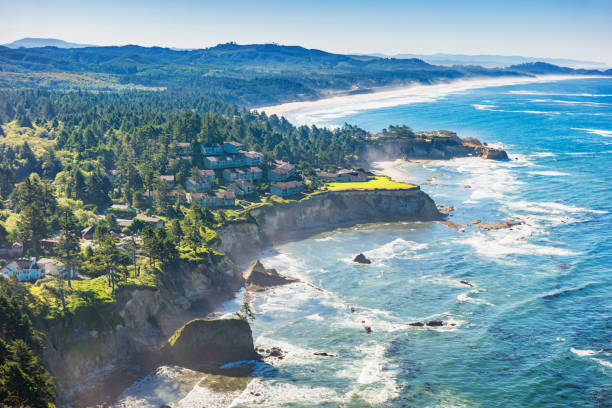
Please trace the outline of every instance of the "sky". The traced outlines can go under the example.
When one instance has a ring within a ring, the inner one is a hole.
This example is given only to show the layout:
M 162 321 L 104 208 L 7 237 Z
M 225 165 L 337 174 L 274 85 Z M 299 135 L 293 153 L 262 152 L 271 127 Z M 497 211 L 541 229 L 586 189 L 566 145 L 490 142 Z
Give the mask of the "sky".
M 25 37 L 59 38 L 66 41 L 98 45 L 118 45 L 131 44 L 185 48 L 204 48 L 231 41 L 239 43 L 275 43 L 321 49 L 341 53 L 415 53 L 420 54 L 447 53 L 515 55 L 538 57 L 569 58 L 604 62 L 612 66 L 612 0 L 431 0 L 379 0 L 375 1 L 345 0 L 249 0 L 176 0 L 172 1 L 142 0 L 45 0 L 0 0 L 0 45 Z

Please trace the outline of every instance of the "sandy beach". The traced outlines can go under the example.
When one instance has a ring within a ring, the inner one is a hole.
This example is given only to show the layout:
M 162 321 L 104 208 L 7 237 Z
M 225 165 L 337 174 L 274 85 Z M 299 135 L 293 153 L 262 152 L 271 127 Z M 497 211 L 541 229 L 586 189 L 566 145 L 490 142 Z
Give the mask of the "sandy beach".
M 431 85 L 416 84 L 391 89 L 383 88 L 370 93 L 350 95 L 341 95 L 312 101 L 294 102 L 278 105 L 258 108 L 254 110 L 271 115 L 283 116 L 296 125 L 315 125 L 320 126 L 335 118 L 357 113 L 364 110 L 375 109 L 422 102 L 432 102 L 447 95 L 473 89 L 501 86 L 560 81 L 572 79 L 598 78 L 595 76 L 561 75 L 543 75 L 545 76 L 524 77 L 477 78 L 440 83 Z

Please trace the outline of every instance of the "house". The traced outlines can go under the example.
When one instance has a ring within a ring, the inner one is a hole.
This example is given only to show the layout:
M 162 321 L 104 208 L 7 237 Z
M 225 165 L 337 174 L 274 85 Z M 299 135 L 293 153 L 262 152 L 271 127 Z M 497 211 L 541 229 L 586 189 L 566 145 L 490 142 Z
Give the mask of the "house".
M 97 226 L 93 225 L 85 228 L 81 231 L 81 235 L 82 239 L 87 240 L 92 240 L 93 238 L 96 227 Z
M 45 276 L 60 276 L 65 279 L 73 279 L 77 277 L 78 271 L 76 267 L 67 270 L 64 263 L 58 260 L 50 258 L 42 258 L 37 261 L 37 263 L 43 271 Z
M 57 248 L 59 244 L 60 240 L 56 237 L 57 238 L 46 238 L 41 240 L 41 248 L 47 251 L 51 251 Z
M 123 170 L 115 169 L 113 169 L 108 172 L 107 176 L 111 183 L 114 183 L 122 177 L 124 173 Z
M 2 246 L 0 246 L 0 258 L 12 258 L 21 256 L 23 252 L 23 244 L 22 244 L 18 242 L 11 243 L 13 244 L 6 243 Z
M 230 183 L 236 180 L 246 180 L 247 178 L 247 174 L 244 170 L 240 169 L 225 169 L 222 174 L 223 174 L 223 178 L 225 182 Z
M 211 145 L 201 145 L 201 152 L 203 156 L 212 156 L 221 155 L 225 152 L 224 151 L 222 146 L 218 144 L 215 144 Z
M 245 164 L 250 166 L 262 164 L 264 156 L 262 153 L 254 151 L 242 151 L 240 152 L 243 156 L 245 161 Z
M 268 171 L 268 179 L 271 181 L 283 181 L 289 179 L 295 172 L 295 166 L 289 163 L 281 161 L 275 161 L 275 168 Z
M 197 202 L 201 205 L 205 207 L 210 207 L 235 206 L 235 200 L 236 196 L 234 192 L 218 192 L 213 195 L 208 193 L 192 193 L 188 195 L 187 200 L 189 202 Z
M 183 155 L 185 156 L 180 156 L 180 160 L 186 161 L 190 163 L 191 165 L 192 163 L 192 156 L 190 155 Z
M 185 185 L 186 190 L 190 192 L 200 192 L 209 191 L 212 187 L 212 183 L 203 178 L 199 179 L 195 178 L 190 178 L 186 180 Z
M 37 263 L 35 258 L 30 258 L 29 260 L 25 259 L 21 259 L 15 260 L 9 263 L 3 268 L 0 271 L 1 274 L 9 278 L 16 277 L 20 281 L 31 281 L 39 279 L 44 273 L 41 267 Z
M 206 169 L 204 170 L 199 170 L 199 176 L 202 177 L 208 182 L 212 185 L 215 183 L 216 177 L 214 170 Z
M 132 224 L 133 220 L 129 219 L 121 219 L 117 218 L 116 221 L 118 226 L 123 229 L 124 228 L 128 227 Z
M 337 182 L 365 182 L 369 180 L 373 179 L 373 177 L 361 171 L 344 169 L 335 173 L 321 172 L 317 172 L 316 174 L 318 178 L 323 180 Z
M 169 188 L 173 188 L 175 183 L 175 179 L 174 175 L 161 175 L 157 177 L 158 181 L 159 181 L 167 184 Z
M 222 155 L 220 156 L 208 156 L 204 157 L 204 166 L 208 169 L 221 169 L 239 167 L 245 165 L 244 157 L 240 155 Z
M 249 168 L 244 170 L 247 174 L 247 179 L 252 182 L 256 182 L 257 180 L 261 180 L 263 177 L 263 171 L 258 167 L 253 167 L 255 166 Z
M 300 193 L 303 191 L 303 183 L 296 181 L 290 181 L 288 182 L 283 182 L 272 185 L 270 189 L 271 193 L 281 197 L 285 197 Z
M 219 205 L 220 206 L 234 206 L 235 204 L 235 200 L 236 196 L 234 192 L 219 192 L 215 193 L 215 195 L 218 201 Z
M 179 155 L 187 155 L 191 153 L 191 143 L 185 142 L 179 142 L 170 146 L 170 147 L 174 152 L 175 153 Z
M 240 197 L 251 194 L 255 191 L 253 186 L 249 181 L 245 180 L 237 180 L 229 186 L 230 191 L 234 192 L 236 195 Z
M 223 149 L 226 153 L 231 154 L 235 154 L 239 153 L 242 149 L 243 145 L 241 143 L 233 141 L 228 141 L 230 142 L 225 142 L 223 145 Z
M 159 218 L 147 216 L 140 214 L 135 217 L 139 220 L 149 224 L 154 228 L 163 226 L 164 224 L 163 220 Z

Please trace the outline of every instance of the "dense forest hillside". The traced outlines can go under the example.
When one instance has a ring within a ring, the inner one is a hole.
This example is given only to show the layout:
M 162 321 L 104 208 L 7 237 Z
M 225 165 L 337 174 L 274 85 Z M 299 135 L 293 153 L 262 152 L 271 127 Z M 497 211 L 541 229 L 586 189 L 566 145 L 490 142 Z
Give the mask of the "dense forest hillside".
M 595 70 L 575 70 L 542 63 L 521 64 L 505 68 L 486 68 L 475 66 L 457 66 L 449 67 L 432 65 L 418 59 L 400 59 L 336 54 L 295 46 L 284 46 L 273 44 L 242 45 L 228 43 L 205 49 L 179 50 L 158 47 L 124 46 L 65 48 L 50 47 L 13 49 L 0 46 L 0 87 L 31 87 L 51 89 L 153 89 L 188 90 L 247 107 L 254 107 L 289 101 L 314 99 L 335 92 L 362 92 L 375 87 L 396 86 L 413 82 L 427 83 L 479 76 L 521 76 L 539 74 L 603 74 Z

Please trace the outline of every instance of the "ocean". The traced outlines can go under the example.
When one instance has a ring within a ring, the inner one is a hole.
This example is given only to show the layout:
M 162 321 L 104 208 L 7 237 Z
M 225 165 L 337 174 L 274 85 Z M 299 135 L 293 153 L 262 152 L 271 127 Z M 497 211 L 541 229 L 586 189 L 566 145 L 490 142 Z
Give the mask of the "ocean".
M 364 225 L 331 232 L 280 246 L 259 256 L 265 266 L 304 281 L 249 296 L 256 318 L 252 325 L 257 347 L 280 347 L 287 355 L 273 365 L 255 364 L 254 378 L 245 389 L 227 394 L 223 402 L 199 381 L 200 376 L 166 368 L 130 387 L 122 396 L 122 406 L 145 406 L 162 402 L 178 406 L 296 407 L 375 406 L 410 407 L 611 407 L 612 399 L 612 79 L 593 78 L 460 89 L 394 103 L 371 104 L 348 103 L 333 110 L 308 111 L 308 120 L 327 125 L 355 124 L 374 132 L 392 124 L 405 124 L 416 130 L 448 129 L 508 150 L 511 161 L 501 162 L 472 158 L 412 163 L 382 163 L 399 180 L 417 183 L 438 203 L 455 207 L 451 221 L 461 225 L 457 231 L 439 223 L 391 223 Z M 525 223 L 509 229 L 486 231 L 472 223 L 476 220 L 488 223 L 518 219 Z M 408 323 L 440 319 L 450 323 L 442 327 L 412 327 Z M 373 263 L 359 266 L 350 260 L 362 251 Z M 226 305 L 228 311 L 238 308 L 242 295 Z M 315 352 L 327 352 L 333 357 L 315 356 Z

